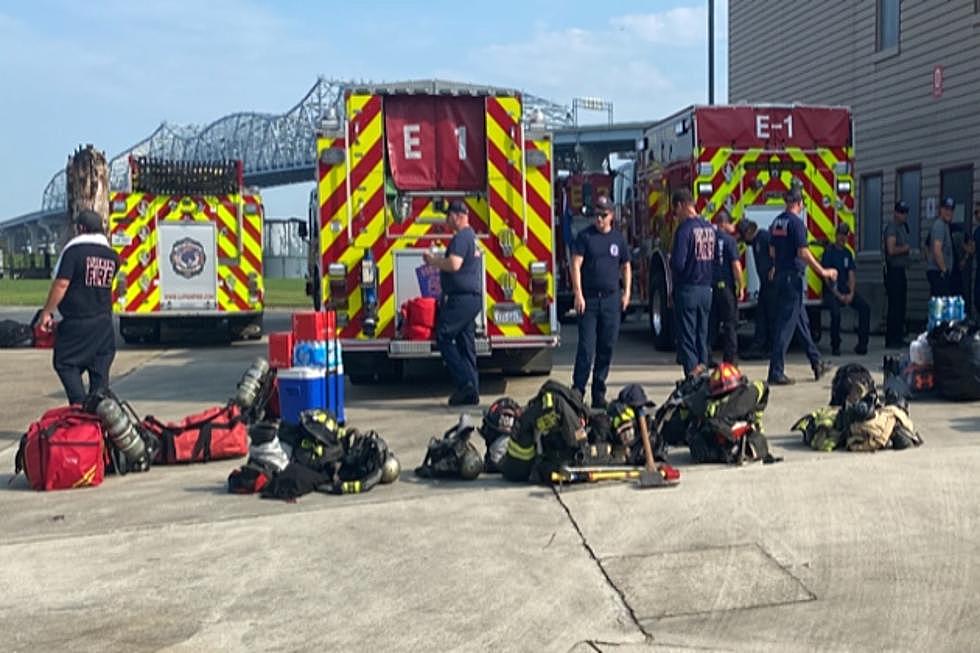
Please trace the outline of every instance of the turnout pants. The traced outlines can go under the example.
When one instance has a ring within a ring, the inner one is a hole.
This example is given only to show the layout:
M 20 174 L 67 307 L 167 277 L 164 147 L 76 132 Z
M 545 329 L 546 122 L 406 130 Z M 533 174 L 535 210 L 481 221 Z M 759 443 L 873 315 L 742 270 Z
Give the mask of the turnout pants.
M 720 336 L 724 362 L 734 363 L 737 352 L 737 300 L 733 288 L 723 283 L 715 285 L 712 291 L 712 303 L 709 322 L 709 342 L 713 348 L 719 336 Z
M 606 381 L 611 363 L 614 348 L 618 338 L 622 311 L 620 291 L 585 297 L 585 311 L 578 317 L 578 341 L 573 376 L 573 386 L 584 396 L 585 386 L 592 371 L 592 386 L 591 391 L 593 401 L 605 399 L 606 389 Z
M 682 285 L 676 287 L 674 293 L 674 311 L 676 318 L 677 360 L 682 365 L 685 376 L 689 375 L 692 370 L 700 364 L 706 366 L 709 361 L 708 336 L 708 325 L 712 300 L 712 289 L 708 286 Z
M 53 367 L 63 385 L 69 404 L 81 404 L 89 393 L 108 386 L 110 368 L 116 352 L 113 322 L 111 314 L 86 318 L 67 318 L 58 323 L 53 354 Z M 82 376 L 85 372 L 88 376 L 88 389 L 86 390 Z
M 887 267 L 885 274 L 885 281 L 887 296 L 887 319 L 885 343 L 890 347 L 899 345 L 903 340 L 904 336 L 907 305 L 907 280 L 905 268 L 897 267 Z
M 794 333 L 798 333 L 806 349 L 806 353 L 812 367 L 820 362 L 819 352 L 811 337 L 807 312 L 804 306 L 804 293 L 805 279 L 803 275 L 794 271 L 777 273 L 774 281 L 776 285 L 776 294 L 775 311 L 776 317 L 773 334 L 773 345 L 771 353 L 768 380 L 772 381 L 785 375 L 784 360 Z
M 840 349 L 841 339 L 841 311 L 845 308 L 853 308 L 858 314 L 858 347 L 866 348 L 868 343 L 870 327 L 870 305 L 856 292 L 851 303 L 847 305 L 842 304 L 834 295 L 827 293 L 824 298 L 825 305 L 829 309 L 831 320 L 831 344 L 834 350 Z
M 443 296 L 437 319 L 436 339 L 438 348 L 456 386 L 459 390 L 470 387 L 478 393 L 479 387 L 475 341 L 475 320 L 482 308 L 482 296 L 475 294 L 455 294 Z

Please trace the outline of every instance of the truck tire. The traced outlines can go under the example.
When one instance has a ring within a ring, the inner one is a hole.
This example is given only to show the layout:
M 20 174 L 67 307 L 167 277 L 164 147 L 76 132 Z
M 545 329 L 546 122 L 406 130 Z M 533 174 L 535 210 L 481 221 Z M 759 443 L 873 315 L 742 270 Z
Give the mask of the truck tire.
M 651 274 L 649 290 L 649 322 L 651 334 L 656 349 L 660 351 L 671 351 L 674 347 L 673 324 L 672 310 L 668 307 L 666 281 L 661 274 Z
M 156 344 L 160 342 L 161 334 L 161 324 L 159 320 L 155 319 L 140 319 L 119 317 L 119 327 L 120 335 L 126 344 Z
M 314 267 L 312 271 L 311 284 L 311 291 L 313 302 L 314 311 L 320 311 L 322 307 L 321 278 L 318 267 Z

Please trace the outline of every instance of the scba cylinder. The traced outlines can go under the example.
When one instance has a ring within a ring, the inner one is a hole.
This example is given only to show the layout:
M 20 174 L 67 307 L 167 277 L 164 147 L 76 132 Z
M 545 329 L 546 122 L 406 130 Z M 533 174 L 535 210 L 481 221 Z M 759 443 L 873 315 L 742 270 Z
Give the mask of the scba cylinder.
M 269 365 L 265 358 L 257 357 L 243 375 L 237 386 L 236 401 L 241 407 L 246 409 L 252 407 L 258 397 L 269 369 Z
M 145 445 L 130 417 L 118 402 L 110 397 L 106 397 L 97 405 L 96 412 L 107 432 L 113 444 L 124 456 L 129 463 L 138 463 L 146 459 L 146 450 Z

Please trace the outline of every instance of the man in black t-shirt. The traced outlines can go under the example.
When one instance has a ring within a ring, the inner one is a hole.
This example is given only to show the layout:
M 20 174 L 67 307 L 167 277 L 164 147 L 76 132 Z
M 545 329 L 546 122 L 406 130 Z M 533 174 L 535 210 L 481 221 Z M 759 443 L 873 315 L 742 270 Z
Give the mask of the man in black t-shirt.
M 579 232 L 572 249 L 572 281 L 575 309 L 578 316 L 578 340 L 572 385 L 584 396 L 586 384 L 592 371 L 592 408 L 606 408 L 606 382 L 620 326 L 621 317 L 629 305 L 631 288 L 631 268 L 629 247 L 622 233 L 613 229 L 613 207 L 607 196 L 598 196 L 593 209 L 594 224 Z M 623 291 L 619 291 L 621 275 L 623 280 Z M 593 356 L 596 364 L 592 370 Z
M 481 312 L 484 302 L 480 260 L 482 256 L 473 231 L 470 227 L 467 207 L 463 201 L 455 200 L 448 205 L 446 222 L 454 233 L 444 256 L 437 256 L 427 252 L 423 255 L 425 263 L 435 267 L 440 270 L 441 298 L 437 319 L 436 336 L 437 344 L 446 365 L 456 385 L 456 389 L 449 399 L 449 405 L 478 405 L 480 401 L 475 342 L 475 319 Z
M 847 247 L 847 241 L 850 231 L 848 225 L 842 222 L 838 224 L 836 232 L 836 242 L 828 247 L 823 254 L 821 264 L 824 268 L 837 270 L 837 279 L 835 283 L 828 282 L 824 284 L 824 301 L 831 313 L 831 338 L 832 354 L 836 356 L 840 355 L 841 334 L 841 309 L 846 306 L 853 308 L 858 314 L 859 321 L 858 332 L 858 342 L 854 352 L 859 355 L 867 355 L 870 324 L 870 306 L 856 291 L 856 267 L 853 255 Z
M 70 404 L 80 404 L 89 393 L 108 386 L 110 367 L 115 355 L 115 336 L 112 317 L 112 285 L 118 266 L 118 256 L 111 248 L 104 234 L 102 217 L 94 211 L 84 210 L 77 215 L 74 221 L 76 236 L 67 243 L 55 267 L 55 274 L 46 303 L 39 316 L 39 322 L 42 329 L 50 331 L 53 327 L 53 314 L 56 308 L 62 317 L 56 332 L 53 361 L 53 366 L 63 385 Z M 88 391 L 86 391 L 82 377 L 86 371 L 88 375 Z
M 726 211 L 722 209 L 715 218 L 716 233 L 714 265 L 712 275 L 712 302 L 709 320 L 709 350 L 713 348 L 716 340 L 720 336 L 723 353 L 723 362 L 734 363 L 737 353 L 737 336 L 738 302 L 744 300 L 744 291 L 741 264 L 736 240 L 734 236 L 735 230 L 731 217 Z

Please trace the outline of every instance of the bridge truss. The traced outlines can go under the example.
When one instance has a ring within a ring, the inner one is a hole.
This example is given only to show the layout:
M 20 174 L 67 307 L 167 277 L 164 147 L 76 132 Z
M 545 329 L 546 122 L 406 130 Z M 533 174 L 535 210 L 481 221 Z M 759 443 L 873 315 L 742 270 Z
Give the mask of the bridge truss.
M 368 84 L 320 77 L 299 103 L 284 113 L 276 115 L 247 112 L 231 114 L 204 126 L 173 125 L 164 122 L 150 136 L 110 159 L 110 186 L 114 189 L 126 188 L 128 181 L 128 160 L 131 155 L 143 155 L 182 161 L 197 161 L 243 159 L 246 182 L 261 186 L 277 185 L 312 179 L 315 165 L 315 133 L 321 122 L 330 117 L 343 115 L 343 97 L 345 89 Z M 540 110 L 549 128 L 569 127 L 574 117 L 569 108 L 523 92 L 525 110 Z M 47 184 L 42 197 L 42 212 L 64 211 L 66 207 L 66 174 L 63 168 Z M 445 82 L 405 82 L 411 89 L 430 84 L 443 88 L 464 88 L 468 85 Z M 392 83 L 392 87 L 401 87 L 400 83 Z

